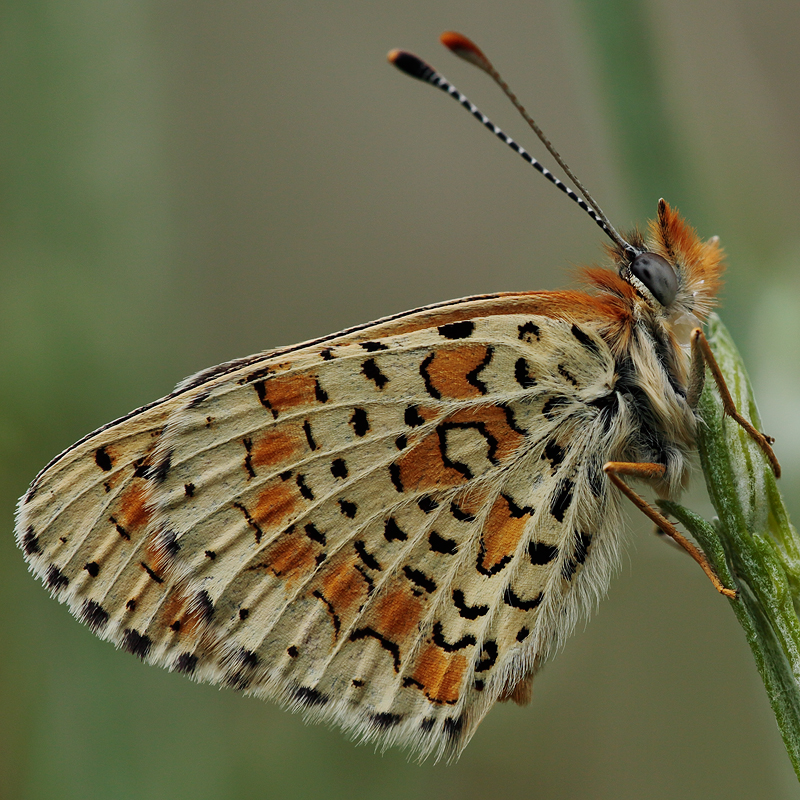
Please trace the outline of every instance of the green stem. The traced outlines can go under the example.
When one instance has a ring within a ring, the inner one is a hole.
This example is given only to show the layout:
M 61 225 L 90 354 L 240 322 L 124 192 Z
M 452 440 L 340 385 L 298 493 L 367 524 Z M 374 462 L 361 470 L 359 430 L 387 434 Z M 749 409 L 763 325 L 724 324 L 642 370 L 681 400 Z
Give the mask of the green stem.
M 660 505 L 690 531 L 725 584 L 738 590 L 739 598 L 729 601 L 746 635 L 763 680 L 788 753 L 797 774 L 800 779 L 800 618 L 800 539 L 790 522 L 771 467 L 758 446 L 737 423 L 723 413 L 722 402 L 709 374 L 698 408 L 702 422 L 697 430 L 700 459 L 710 498 L 718 516 L 713 525 L 677 503 L 662 501 Z M 747 373 L 729 333 L 716 315 L 711 315 L 705 331 L 738 410 L 760 430 L 760 421 Z

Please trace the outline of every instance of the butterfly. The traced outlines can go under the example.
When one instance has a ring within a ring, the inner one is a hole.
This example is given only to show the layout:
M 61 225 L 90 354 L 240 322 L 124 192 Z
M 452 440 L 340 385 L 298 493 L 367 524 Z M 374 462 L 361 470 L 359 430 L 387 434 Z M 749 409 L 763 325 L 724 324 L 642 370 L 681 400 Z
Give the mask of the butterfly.
M 625 476 L 646 480 L 662 497 L 675 497 L 686 483 L 695 447 L 696 407 L 707 364 L 725 399 L 724 382 L 700 327 L 715 301 L 724 262 L 718 240 L 704 241 L 662 200 L 647 234 L 619 235 L 477 47 L 462 35 L 448 33 L 443 43 L 497 80 L 583 194 L 581 199 L 492 123 L 431 67 L 406 51 L 392 51 L 389 60 L 403 71 L 444 90 L 590 214 L 611 239 L 611 266 L 585 269 L 586 290 L 488 294 L 427 306 L 304 343 L 224 363 L 182 381 L 172 393 L 87 435 L 44 467 L 18 504 L 16 537 L 34 574 L 96 634 L 148 662 L 277 702 L 381 745 L 400 744 L 425 755 L 452 757 L 461 753 L 487 711 L 498 701 L 528 702 L 535 673 L 602 597 L 620 557 L 623 493 L 695 558 L 721 593 L 733 597 L 695 547 L 625 483 Z M 738 414 L 728 394 L 726 411 L 755 438 L 779 473 L 769 440 Z

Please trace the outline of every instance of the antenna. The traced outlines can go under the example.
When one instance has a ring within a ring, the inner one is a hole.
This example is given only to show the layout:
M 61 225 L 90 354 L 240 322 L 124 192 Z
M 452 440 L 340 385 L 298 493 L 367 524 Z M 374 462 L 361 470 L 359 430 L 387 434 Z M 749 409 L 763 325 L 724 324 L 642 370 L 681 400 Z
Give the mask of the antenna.
M 483 70 L 495 80 L 536 134 L 586 199 L 580 197 L 498 127 L 452 84 L 416 55 L 402 50 L 393 50 L 388 55 L 389 62 L 405 73 L 442 90 L 452 97 L 488 129 L 584 210 L 615 244 L 619 246 L 631 260 L 640 253 L 619 234 L 603 212 L 522 105 L 491 63 L 477 46 L 461 34 L 448 32 L 441 35 L 441 40 L 452 52 Z

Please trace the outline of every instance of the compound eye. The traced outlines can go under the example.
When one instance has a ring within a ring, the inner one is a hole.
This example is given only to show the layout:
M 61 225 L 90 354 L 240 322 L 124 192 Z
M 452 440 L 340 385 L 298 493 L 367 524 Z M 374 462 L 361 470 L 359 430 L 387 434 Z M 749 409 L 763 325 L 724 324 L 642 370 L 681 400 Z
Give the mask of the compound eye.
M 678 284 L 676 273 L 668 261 L 659 255 L 649 252 L 645 252 L 638 255 L 630 265 L 630 271 L 650 292 L 657 301 L 663 306 L 668 306 L 674 301 L 677 294 Z

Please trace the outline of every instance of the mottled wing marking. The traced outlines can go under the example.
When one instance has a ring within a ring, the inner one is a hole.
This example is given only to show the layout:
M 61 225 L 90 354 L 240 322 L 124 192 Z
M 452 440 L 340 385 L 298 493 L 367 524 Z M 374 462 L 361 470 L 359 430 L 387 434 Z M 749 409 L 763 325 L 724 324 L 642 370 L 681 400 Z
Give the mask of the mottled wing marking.
M 175 400 L 155 406 L 94 434 L 60 456 L 39 475 L 19 504 L 18 533 L 23 532 L 21 543 L 31 567 L 59 599 L 68 604 L 73 613 L 105 637 L 140 653 L 144 644 L 133 642 L 127 634 L 138 614 L 154 602 L 154 596 L 167 594 L 162 552 L 149 534 L 149 475 L 153 468 L 152 453 L 176 404 Z
M 67 515 L 23 500 L 21 520 L 42 517 L 33 527 L 49 534 L 48 554 L 29 553 L 33 563 L 57 564 L 69 585 L 71 607 L 104 635 L 150 661 L 280 701 L 387 744 L 397 742 L 440 755 L 458 753 L 495 700 L 524 695 L 523 684 L 604 588 L 616 551 L 619 515 L 598 469 L 620 448 L 620 426 L 608 422 L 621 406 L 613 403 L 614 361 L 605 343 L 587 328 L 536 315 L 506 315 L 447 322 L 432 327 L 337 340 L 216 373 L 175 398 L 91 440 L 41 478 L 55 495 L 59 474 L 77 485 Z M 61 558 L 49 529 L 79 530 L 77 545 Z M 117 480 L 110 503 L 99 496 L 108 456 Z M 113 513 L 131 542 L 103 521 Z M 88 486 L 84 507 L 77 484 Z

